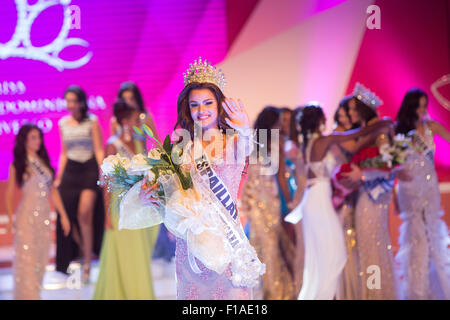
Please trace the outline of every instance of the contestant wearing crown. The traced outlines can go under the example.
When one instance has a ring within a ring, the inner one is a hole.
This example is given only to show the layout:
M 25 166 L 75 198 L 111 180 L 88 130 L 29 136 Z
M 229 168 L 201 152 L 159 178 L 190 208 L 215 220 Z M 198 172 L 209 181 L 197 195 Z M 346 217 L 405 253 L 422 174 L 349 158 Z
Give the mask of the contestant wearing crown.
M 402 180 L 406 177 L 400 167 L 386 166 L 379 162 L 380 154 L 385 148 L 389 148 L 393 139 L 392 132 L 388 134 L 380 134 L 375 141 L 368 144 L 353 157 L 350 165 L 352 169 L 349 173 L 343 172 L 342 176 L 347 177 L 348 181 L 343 180 L 344 184 L 350 182 L 351 186 L 359 183 L 355 208 L 355 215 L 356 249 L 358 256 L 359 274 L 353 276 L 359 278 L 356 292 L 352 293 L 353 298 L 366 300 L 387 299 L 400 299 L 400 294 L 395 274 L 393 254 L 388 221 L 389 205 L 391 201 L 395 176 Z M 377 95 L 361 84 L 357 83 L 353 92 L 352 96 L 348 102 L 350 119 L 355 127 L 366 127 L 378 120 L 377 107 L 383 103 Z
M 182 137 L 175 146 L 182 146 L 188 156 L 184 157 L 183 168 L 190 171 L 194 189 L 201 190 L 189 205 L 187 199 L 192 190 L 180 190 L 181 197 L 174 197 L 166 200 L 161 219 L 169 230 L 177 236 L 176 253 L 177 299 L 252 299 L 251 288 L 255 286 L 259 277 L 265 271 L 265 266 L 259 262 L 243 231 L 236 205 L 238 189 L 246 158 L 252 150 L 249 121 L 241 101 L 224 97 L 225 79 L 223 73 L 201 59 L 192 64 L 184 75 L 184 88 L 178 98 L 177 108 L 178 116 L 175 128 L 181 129 Z M 149 179 L 144 179 L 140 191 L 139 198 L 141 202 L 150 212 L 159 203 L 157 199 L 162 186 L 167 199 L 168 181 L 165 177 L 165 183 L 160 179 L 149 186 Z M 125 225 L 130 210 L 120 210 L 124 213 L 122 225 Z M 174 202 L 182 204 L 174 210 Z M 209 202 L 205 197 L 206 193 L 210 195 Z M 178 215 L 174 212 L 184 212 Z

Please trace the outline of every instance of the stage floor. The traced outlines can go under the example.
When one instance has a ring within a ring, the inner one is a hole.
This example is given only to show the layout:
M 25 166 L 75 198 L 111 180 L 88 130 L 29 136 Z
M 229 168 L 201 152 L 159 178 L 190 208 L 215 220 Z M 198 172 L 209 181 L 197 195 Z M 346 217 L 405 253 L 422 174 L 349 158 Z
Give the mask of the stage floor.
M 97 260 L 92 263 L 90 280 L 89 284 L 78 286 L 77 283 L 71 282 L 68 276 L 54 270 L 54 265 L 48 265 L 44 278 L 43 287 L 41 294 L 41 300 L 91 300 L 94 292 L 99 270 L 98 267 L 98 262 Z M 169 263 L 156 258 L 151 264 L 154 283 L 155 296 L 157 300 L 176 300 L 176 295 L 175 268 L 174 260 Z M 9 267 L 7 268 L 0 268 L 0 300 L 13 300 L 13 269 Z M 72 263 L 70 267 L 74 275 L 81 269 L 79 263 Z

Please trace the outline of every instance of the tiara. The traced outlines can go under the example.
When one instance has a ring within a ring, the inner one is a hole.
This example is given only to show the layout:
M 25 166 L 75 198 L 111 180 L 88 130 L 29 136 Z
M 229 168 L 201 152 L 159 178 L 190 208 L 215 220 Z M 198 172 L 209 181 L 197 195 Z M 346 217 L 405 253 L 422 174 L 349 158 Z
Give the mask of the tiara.
M 357 82 L 353 91 L 353 96 L 367 105 L 376 111 L 377 107 L 384 103 L 383 102 L 376 94 L 372 92 L 367 88 L 358 82 Z
M 194 82 L 201 83 L 211 83 L 219 87 L 222 92 L 226 84 L 225 77 L 221 69 L 217 70 L 216 67 L 212 66 L 206 59 L 203 62 L 200 56 L 197 63 L 196 59 L 193 64 L 191 63 L 189 68 L 183 73 L 184 83 L 185 86 L 189 84 Z

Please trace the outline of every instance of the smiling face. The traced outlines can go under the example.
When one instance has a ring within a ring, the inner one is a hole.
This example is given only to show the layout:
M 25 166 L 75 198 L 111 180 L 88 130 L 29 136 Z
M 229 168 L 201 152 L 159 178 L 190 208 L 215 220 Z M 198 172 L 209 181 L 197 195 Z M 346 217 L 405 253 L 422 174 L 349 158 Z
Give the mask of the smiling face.
M 204 130 L 213 128 L 217 128 L 218 124 L 218 104 L 215 96 L 211 90 L 204 88 L 200 89 L 194 89 L 190 92 L 189 97 L 189 103 L 190 113 L 194 123 L 200 126 Z
M 27 151 L 34 153 L 36 153 L 40 150 L 42 142 L 41 136 L 39 130 L 35 129 L 32 129 L 28 134 L 25 147 Z
M 419 105 L 416 111 L 416 112 L 418 116 L 419 120 L 423 120 L 427 118 L 428 115 L 427 111 L 427 107 L 428 101 L 426 97 L 425 96 L 421 96 L 419 100 Z

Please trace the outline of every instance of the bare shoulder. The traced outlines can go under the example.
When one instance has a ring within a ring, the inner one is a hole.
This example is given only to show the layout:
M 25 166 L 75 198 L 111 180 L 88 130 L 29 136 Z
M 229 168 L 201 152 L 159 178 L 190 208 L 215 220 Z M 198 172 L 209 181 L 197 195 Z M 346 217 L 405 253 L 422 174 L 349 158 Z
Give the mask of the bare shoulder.
M 68 115 L 66 115 L 62 117 L 58 122 L 59 127 L 64 126 L 70 118 L 72 116 Z

